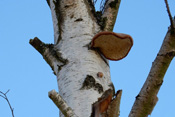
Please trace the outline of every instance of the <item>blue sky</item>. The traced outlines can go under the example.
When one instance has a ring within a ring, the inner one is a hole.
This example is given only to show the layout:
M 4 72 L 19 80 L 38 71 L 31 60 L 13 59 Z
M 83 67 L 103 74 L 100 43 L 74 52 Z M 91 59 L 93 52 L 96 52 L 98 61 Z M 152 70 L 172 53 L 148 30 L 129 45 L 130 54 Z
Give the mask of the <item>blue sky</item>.
M 45 0 L 0 0 L 0 48 L 1 52 L 0 59 L 0 91 L 6 92 L 9 88 L 11 90 L 7 95 L 14 110 L 15 117 L 58 117 L 59 112 L 57 108 L 48 97 L 48 91 L 55 89 L 58 91 L 56 79 L 50 68 L 39 53 L 29 44 L 29 39 L 36 37 L 36 36 L 46 43 L 53 43 L 53 27 L 50 10 Z M 159 50 L 168 28 L 169 24 L 169 19 L 165 7 L 164 0 L 141 0 L 127 1 L 122 0 L 114 31 L 129 34 L 134 38 L 134 45 L 127 57 L 119 61 L 114 61 L 110 62 L 111 74 L 112 80 L 117 90 L 122 88 L 123 92 L 121 103 L 121 108 L 120 117 L 127 117 L 133 104 L 135 99 L 148 75 L 151 65 L 155 58 Z M 174 74 L 175 68 L 175 61 L 173 60 L 167 72 L 162 86 L 158 95 L 159 100 L 150 117 L 171 117 L 175 116 L 174 110 L 175 100 L 174 86 L 175 80 Z M 11 117 L 11 113 L 6 101 L 0 97 L 0 117 Z M 169 0 L 170 7 L 172 15 L 175 16 L 175 8 L 174 4 L 175 0 Z

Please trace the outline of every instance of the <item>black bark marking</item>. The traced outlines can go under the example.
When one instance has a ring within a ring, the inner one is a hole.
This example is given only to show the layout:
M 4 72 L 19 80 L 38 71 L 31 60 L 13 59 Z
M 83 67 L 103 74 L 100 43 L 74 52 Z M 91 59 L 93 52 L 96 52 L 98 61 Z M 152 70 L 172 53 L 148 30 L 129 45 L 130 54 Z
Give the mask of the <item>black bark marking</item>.
M 103 88 L 101 84 L 100 83 L 96 83 L 95 78 L 93 76 L 89 75 L 87 75 L 83 83 L 83 87 L 82 85 L 81 90 L 84 89 L 89 89 L 94 88 L 92 89 L 99 91 L 97 92 L 101 93 L 103 92 Z
M 73 14 L 70 16 L 71 20 L 74 16 L 74 14 Z
M 93 88 L 93 87 L 95 84 L 95 78 L 94 80 L 93 76 L 89 75 L 87 75 L 84 82 L 83 81 L 83 85 L 81 89 L 88 89 Z
M 54 1 L 52 2 L 56 5 L 55 6 L 56 17 L 58 21 L 57 27 L 58 25 L 59 32 L 59 36 L 57 40 L 56 44 L 58 44 L 62 38 L 62 34 L 63 30 L 62 32 L 62 26 L 64 22 L 64 17 L 62 16 L 64 16 L 62 11 L 61 10 L 59 6 L 60 6 L 60 1 L 56 0 L 58 1 Z
M 81 18 L 76 19 L 74 22 L 84 21 L 83 20 L 82 18 Z
M 104 92 L 103 91 L 103 88 L 101 84 L 97 83 L 96 83 L 94 87 L 94 89 L 98 91 L 100 93 Z
M 109 4 L 110 7 L 112 8 L 116 8 L 116 4 L 118 3 L 118 0 L 115 0 L 110 3 Z

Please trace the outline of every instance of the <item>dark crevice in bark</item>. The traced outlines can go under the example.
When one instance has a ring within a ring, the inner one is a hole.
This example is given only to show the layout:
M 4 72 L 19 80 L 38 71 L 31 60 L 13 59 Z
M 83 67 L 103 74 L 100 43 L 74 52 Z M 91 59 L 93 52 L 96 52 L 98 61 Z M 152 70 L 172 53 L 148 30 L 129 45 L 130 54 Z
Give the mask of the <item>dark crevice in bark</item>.
M 91 48 L 91 49 L 96 51 L 104 62 L 108 65 L 106 66 L 109 66 L 108 60 L 102 55 L 99 49 L 100 48 Z
M 62 38 L 62 31 L 63 33 L 62 29 L 62 25 L 64 21 L 64 18 L 62 13 L 60 9 L 60 1 L 56 0 L 58 1 L 53 1 L 55 5 L 55 10 L 58 22 L 57 27 L 58 25 L 59 32 L 59 36 L 57 40 L 56 44 L 58 44 Z
M 102 11 L 97 11 L 96 12 L 95 7 L 93 3 L 92 0 L 87 0 L 88 2 L 88 8 L 90 8 L 90 11 L 94 18 L 93 19 L 95 18 L 96 23 L 100 26 L 101 30 L 103 30 L 105 26 L 106 18 L 104 17 L 102 17 Z M 86 0 L 85 1 L 86 3 Z
M 81 18 L 76 19 L 74 22 L 84 21 L 83 20 L 82 18 Z
M 101 30 L 104 30 L 106 24 L 107 18 L 106 17 L 102 17 L 102 11 L 96 11 L 95 14 L 95 16 L 97 20 L 98 25 L 100 26 Z
M 95 7 L 92 1 L 93 0 L 85 0 L 85 2 L 88 1 L 89 7 L 93 15 L 95 12 Z
M 60 9 L 60 1 L 56 1 L 58 0 L 52 2 L 55 4 L 55 9 L 56 15 L 58 22 L 57 26 L 59 30 L 59 36 L 57 40 L 56 44 L 58 44 L 62 38 L 62 28 L 61 28 L 63 21 L 64 21 L 63 16 Z M 50 5 L 50 0 L 46 0 L 48 5 L 50 6 L 48 7 L 52 7 Z

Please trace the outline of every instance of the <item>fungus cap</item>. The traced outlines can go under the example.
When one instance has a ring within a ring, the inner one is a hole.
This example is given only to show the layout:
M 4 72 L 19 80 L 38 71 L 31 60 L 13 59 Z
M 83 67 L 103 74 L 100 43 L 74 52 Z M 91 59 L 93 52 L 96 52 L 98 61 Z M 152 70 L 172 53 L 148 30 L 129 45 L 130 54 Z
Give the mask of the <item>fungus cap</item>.
M 126 34 L 110 32 L 101 32 L 97 34 L 93 37 L 91 44 L 91 47 L 94 48 L 100 49 L 99 50 L 104 57 L 110 60 L 114 60 L 115 61 L 123 59 L 125 57 L 126 57 L 130 50 L 133 44 L 133 40 L 131 36 Z

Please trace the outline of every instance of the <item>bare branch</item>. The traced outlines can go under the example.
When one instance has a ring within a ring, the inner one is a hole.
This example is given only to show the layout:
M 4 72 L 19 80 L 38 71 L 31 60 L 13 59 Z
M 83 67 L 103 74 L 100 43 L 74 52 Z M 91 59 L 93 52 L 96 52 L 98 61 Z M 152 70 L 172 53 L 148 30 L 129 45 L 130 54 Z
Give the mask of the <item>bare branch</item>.
M 66 117 L 77 117 L 77 115 L 75 115 L 75 114 L 71 108 L 72 107 L 69 107 L 63 98 L 54 90 L 53 90 L 49 92 L 48 95 L 49 97 L 55 104 L 60 110 L 64 115 Z
M 150 72 L 140 92 L 136 98 L 135 102 L 129 115 L 129 117 L 145 117 L 151 114 L 152 111 L 158 100 L 157 95 L 158 92 L 163 82 L 163 79 L 166 72 L 171 62 L 175 55 L 175 33 L 173 33 L 172 34 L 171 29 L 169 29 L 164 39 L 164 41 L 158 54 L 152 65 Z M 175 20 L 174 21 L 175 23 Z
M 50 66 L 54 72 L 54 74 L 58 74 L 57 73 L 61 68 L 61 67 L 67 63 L 67 60 L 66 60 L 61 57 L 61 53 L 58 52 L 58 50 L 56 51 L 53 44 L 46 44 L 41 41 L 36 37 L 34 39 L 30 39 L 30 42 L 29 43 L 42 55 L 45 60 Z M 54 62 L 58 62 L 57 66 L 54 66 Z
M 103 24 L 104 26 L 104 31 L 113 31 L 113 30 L 117 16 L 121 0 L 108 0 L 105 4 L 104 8 L 104 12 L 102 16 L 105 20 L 105 24 Z
M 2 95 L 0 95 L 0 97 L 5 98 L 3 99 L 7 99 Z
M 170 10 L 168 3 L 168 1 L 166 0 L 164 0 L 166 5 L 168 15 L 169 15 L 170 22 L 171 24 L 171 28 L 173 32 L 174 29 L 174 25 L 172 16 Z
M 7 102 L 10 108 L 12 115 L 12 117 L 14 117 L 14 110 L 11 105 L 6 94 L 11 90 L 9 90 L 5 93 L 4 93 L 0 91 L 0 97 L 4 98 Z M 1 96 L 1 94 L 2 94 L 2 95 Z
M 6 94 L 11 90 L 9 90 L 4 94 Z

